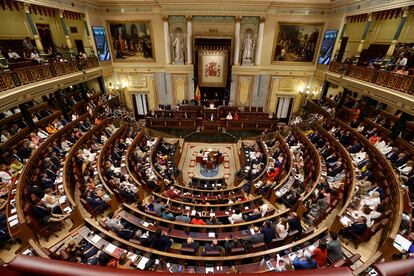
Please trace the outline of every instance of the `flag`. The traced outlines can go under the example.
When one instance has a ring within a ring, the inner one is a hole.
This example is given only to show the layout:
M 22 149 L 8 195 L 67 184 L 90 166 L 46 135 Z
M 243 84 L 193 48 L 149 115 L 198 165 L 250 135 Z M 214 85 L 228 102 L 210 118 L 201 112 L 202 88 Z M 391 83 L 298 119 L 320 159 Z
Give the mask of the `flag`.
M 195 97 L 194 97 L 196 101 L 197 102 L 199 103 L 201 99 L 201 94 L 198 84 L 197 85 L 195 95 Z

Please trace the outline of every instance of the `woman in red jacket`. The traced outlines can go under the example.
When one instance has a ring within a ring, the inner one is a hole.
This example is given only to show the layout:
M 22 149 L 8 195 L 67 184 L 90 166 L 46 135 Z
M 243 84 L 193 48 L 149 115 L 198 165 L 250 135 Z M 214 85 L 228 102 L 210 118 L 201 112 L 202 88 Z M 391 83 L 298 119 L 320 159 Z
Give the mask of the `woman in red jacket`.
M 326 265 L 327 260 L 328 256 L 327 250 L 327 246 L 325 241 L 321 240 L 320 242 L 319 240 L 319 246 L 312 252 L 312 256 L 313 258 L 317 263 L 318 267 L 322 267 Z

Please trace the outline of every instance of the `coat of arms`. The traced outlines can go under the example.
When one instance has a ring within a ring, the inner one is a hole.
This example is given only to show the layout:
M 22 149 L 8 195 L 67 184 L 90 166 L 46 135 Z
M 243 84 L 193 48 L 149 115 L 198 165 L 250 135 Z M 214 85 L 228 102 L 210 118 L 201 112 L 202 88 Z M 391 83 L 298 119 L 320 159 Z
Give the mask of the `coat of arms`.
M 212 61 L 207 64 L 206 63 L 205 73 L 205 77 L 220 77 L 220 75 L 221 71 L 220 66 L 217 62 L 213 61 Z

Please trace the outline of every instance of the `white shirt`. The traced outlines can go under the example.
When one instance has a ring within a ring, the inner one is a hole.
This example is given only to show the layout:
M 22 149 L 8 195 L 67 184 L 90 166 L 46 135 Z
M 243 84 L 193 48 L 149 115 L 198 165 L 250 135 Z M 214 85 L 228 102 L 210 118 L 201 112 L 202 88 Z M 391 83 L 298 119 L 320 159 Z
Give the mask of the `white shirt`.
M 260 210 L 263 218 L 265 216 L 267 212 L 269 207 L 268 206 L 265 202 L 264 205 L 263 203 L 260 207 Z
M 397 65 L 404 66 L 407 64 L 407 58 L 403 57 L 404 58 L 399 58 L 397 61 Z
M 375 145 L 375 146 L 379 151 L 383 151 L 382 150 L 386 145 L 385 141 L 383 139 L 382 141 L 378 141 Z
M 353 154 L 351 154 L 352 156 L 353 161 L 357 164 L 366 158 L 366 152 L 360 151 L 360 152 Z
M 242 213 L 238 214 L 235 214 L 235 213 L 231 215 L 228 219 L 231 224 L 234 224 L 235 221 L 243 220 Z
M 407 175 L 411 172 L 412 168 L 411 166 L 408 166 L 405 164 L 403 165 L 399 167 L 398 166 L 398 170 L 401 174 L 405 175 Z
M 5 116 L 6 117 L 12 116 L 14 114 L 9 110 L 4 111 L 3 113 Z
M 375 209 L 381 202 L 380 198 L 379 197 L 376 197 L 372 198 L 366 198 L 362 199 L 361 204 L 361 206 L 367 205 L 368 206 L 372 209 Z
M 387 155 L 392 149 L 393 148 L 389 145 L 385 145 L 383 148 L 383 149 L 380 150 L 383 155 Z
M 12 179 L 11 175 L 4 171 L 0 171 L 0 176 L 1 182 L 8 184 L 11 183 L 11 177 Z
M 49 135 L 44 131 L 40 131 L 36 134 L 40 137 L 38 138 L 44 139 L 48 137 Z
M 9 58 L 14 59 L 20 58 L 19 54 L 15 52 L 9 52 L 8 54 Z
M 30 58 L 33 59 L 37 60 L 41 60 L 41 59 L 38 53 L 31 52 L 33 53 L 30 54 Z

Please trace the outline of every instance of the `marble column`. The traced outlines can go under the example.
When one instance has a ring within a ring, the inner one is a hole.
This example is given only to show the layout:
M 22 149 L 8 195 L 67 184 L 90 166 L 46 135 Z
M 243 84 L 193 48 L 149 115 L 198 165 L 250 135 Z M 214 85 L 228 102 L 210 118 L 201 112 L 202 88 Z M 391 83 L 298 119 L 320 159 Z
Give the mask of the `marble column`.
M 37 28 L 33 20 L 32 16 L 30 12 L 30 5 L 26 3 L 24 3 L 24 7 L 27 21 L 28 21 L 33 38 L 35 39 L 36 47 L 38 50 L 40 55 L 45 55 L 43 46 L 38 33 Z
M 368 34 L 372 21 L 372 13 L 369 13 L 368 16 L 368 21 L 366 22 L 364 31 L 360 41 L 359 45 L 357 49 L 357 56 L 359 56 L 362 51 L 364 46 L 365 40 Z
M 64 16 L 64 12 L 63 10 L 59 10 L 59 15 L 61 23 L 62 28 L 65 36 L 66 44 L 69 50 L 69 54 L 70 52 L 71 56 L 74 51 L 73 52 L 73 47 L 70 38 L 68 28 L 67 28 Z
M 190 16 L 188 16 L 186 17 L 187 21 L 187 64 L 192 64 L 192 17 Z
M 256 65 L 260 65 L 261 61 L 261 56 L 263 40 L 264 26 L 265 18 L 261 17 L 260 20 L 258 35 L 258 39 L 256 47 L 255 59 L 255 63 Z
M 92 38 L 90 33 L 88 24 L 86 16 L 84 16 L 83 21 L 84 22 L 84 26 L 87 38 L 88 46 L 88 47 L 90 50 L 91 51 L 87 54 L 92 54 L 96 55 L 98 54 L 94 52 L 94 50 Z M 85 48 L 87 48 L 86 46 Z
M 164 16 L 163 18 L 164 34 L 165 52 L 166 64 L 171 64 L 171 57 L 170 44 L 169 25 L 168 20 L 168 16 Z
M 236 17 L 235 35 L 234 55 L 234 59 L 233 64 L 235 65 L 239 65 L 239 57 L 240 39 L 240 29 L 241 17 Z
M 408 7 L 407 7 L 403 9 L 403 14 L 400 20 L 399 24 L 395 33 L 393 39 L 389 48 L 386 54 L 386 57 L 390 58 L 392 56 L 399 38 L 401 34 L 403 28 L 406 22 L 408 14 Z

